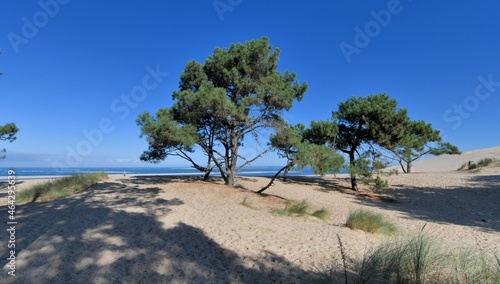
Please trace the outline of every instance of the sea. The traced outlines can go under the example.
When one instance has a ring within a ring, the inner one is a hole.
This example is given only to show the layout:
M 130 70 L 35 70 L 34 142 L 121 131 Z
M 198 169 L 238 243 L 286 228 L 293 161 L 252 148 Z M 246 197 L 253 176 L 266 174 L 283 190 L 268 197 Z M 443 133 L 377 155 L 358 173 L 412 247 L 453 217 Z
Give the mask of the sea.
M 18 180 L 23 179 L 27 180 L 40 179 L 45 179 L 48 177 L 58 177 L 69 176 L 75 174 L 81 174 L 104 171 L 109 175 L 125 174 L 130 175 L 161 175 L 184 176 L 201 176 L 203 173 L 191 167 L 91 167 L 69 168 L 37 167 L 20 167 L 16 168 L 0 168 L 0 180 L 4 180 L 10 175 L 15 175 Z M 242 169 L 237 176 L 273 176 L 282 166 L 250 166 Z M 295 176 L 314 175 L 312 168 L 307 167 L 301 170 L 293 170 L 289 171 L 289 176 Z M 214 169 L 210 176 L 220 176 L 218 169 Z

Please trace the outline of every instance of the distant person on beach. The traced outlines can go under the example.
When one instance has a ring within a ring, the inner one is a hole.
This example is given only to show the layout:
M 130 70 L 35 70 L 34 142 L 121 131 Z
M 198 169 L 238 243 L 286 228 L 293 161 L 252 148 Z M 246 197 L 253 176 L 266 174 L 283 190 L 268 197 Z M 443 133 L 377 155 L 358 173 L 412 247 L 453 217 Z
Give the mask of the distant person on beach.
M 126 176 L 126 171 L 124 169 L 123 173 L 123 176 Z

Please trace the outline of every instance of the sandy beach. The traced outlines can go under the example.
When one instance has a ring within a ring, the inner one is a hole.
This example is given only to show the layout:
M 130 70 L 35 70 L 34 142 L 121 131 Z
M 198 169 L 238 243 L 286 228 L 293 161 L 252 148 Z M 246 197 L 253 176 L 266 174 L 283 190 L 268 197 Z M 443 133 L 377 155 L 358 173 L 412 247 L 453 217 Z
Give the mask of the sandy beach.
M 442 239 L 452 247 L 474 246 L 488 252 L 500 252 L 500 175 L 497 169 L 477 173 L 455 172 L 435 172 L 390 176 L 391 187 L 385 194 L 375 194 L 365 188 L 357 193 L 350 191 L 348 175 L 296 178 L 291 182 L 278 181 L 262 196 L 252 193 L 267 182 L 268 178 L 238 178 L 238 188 L 228 188 L 219 181 L 205 182 L 193 177 L 149 176 L 114 176 L 81 193 L 65 199 L 52 202 L 18 205 L 16 213 L 16 277 L 9 276 L 5 258 L 0 279 L 3 283 L 304 283 L 313 276 L 317 269 L 341 258 L 336 235 L 340 236 L 350 258 L 357 258 L 388 237 L 351 230 L 344 225 L 350 209 L 364 208 L 383 213 L 400 228 L 401 232 L 416 232 L 426 224 L 426 230 Z M 272 213 L 272 208 L 282 208 L 285 199 L 308 200 L 313 209 L 326 208 L 331 212 L 330 220 L 324 221 L 311 217 L 295 217 L 279 216 Z M 6 231 L 2 230 L 0 249 L 1 255 L 7 255 Z M 18 191 L 41 180 L 31 180 L 18 183 Z M 6 185 L 3 184 L 0 197 L 2 204 L 6 204 Z M 254 209 L 239 204 L 245 198 L 253 203 Z M 0 211 L 7 215 L 7 207 L 3 205 Z

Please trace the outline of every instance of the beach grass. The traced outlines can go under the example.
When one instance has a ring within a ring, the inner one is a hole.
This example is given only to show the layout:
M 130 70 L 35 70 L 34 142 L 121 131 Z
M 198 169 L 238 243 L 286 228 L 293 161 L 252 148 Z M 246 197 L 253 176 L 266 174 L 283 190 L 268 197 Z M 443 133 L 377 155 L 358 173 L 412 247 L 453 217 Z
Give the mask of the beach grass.
M 478 163 L 477 162 L 478 166 L 483 167 L 489 166 L 498 161 L 497 159 L 493 158 L 483 158 L 485 159 L 481 159 Z
M 22 203 L 40 201 L 44 202 L 64 198 L 66 197 L 84 190 L 88 188 L 97 182 L 108 178 L 107 174 L 103 172 L 95 172 L 97 173 L 81 174 L 76 174 L 74 175 L 40 183 L 19 192 L 17 197 L 17 201 Z
M 423 233 L 420 233 L 415 235 L 403 238 L 399 238 L 383 243 L 373 251 L 365 256 L 358 264 L 358 279 L 360 283 L 366 283 L 389 280 L 389 283 L 439 283 L 437 277 L 441 276 L 444 268 L 444 264 L 448 257 L 447 253 L 443 252 L 440 246 L 433 237 Z
M 328 219 L 331 213 L 327 209 L 323 208 L 317 210 L 312 213 L 309 213 L 310 209 L 310 204 L 305 199 L 301 201 L 293 200 L 286 200 L 284 208 L 275 208 L 271 211 L 277 215 L 286 216 L 312 216 L 322 220 Z
M 476 163 L 472 162 L 462 164 L 458 170 L 466 170 L 464 169 L 471 170 L 477 170 L 483 167 L 496 166 L 500 166 L 500 162 L 498 159 L 494 158 L 487 157 L 480 160 Z
M 417 284 L 430 283 L 478 283 L 493 284 L 500 283 L 500 256 L 496 254 L 492 256 L 476 248 L 452 248 L 447 246 L 435 237 L 423 231 L 416 234 L 393 238 L 384 242 L 375 248 L 369 251 L 360 259 L 352 261 L 352 267 L 347 267 L 345 248 L 340 244 L 343 264 L 333 263 L 329 266 L 318 269 L 317 276 L 315 283 L 347 283 L 347 279 L 351 278 L 350 283 L 413 283 Z M 343 271 L 338 268 L 343 267 Z
M 381 214 L 373 212 L 368 210 L 362 209 L 358 209 L 350 212 L 346 224 L 346 226 L 354 230 L 356 229 L 371 233 L 379 233 L 383 234 L 388 235 L 394 234 L 397 230 L 397 226 L 390 222 Z
M 255 205 L 254 204 L 251 200 L 246 197 L 239 203 L 242 205 L 248 208 L 252 209 L 256 209 Z
M 321 220 L 326 221 L 330 216 L 330 212 L 325 208 L 321 208 L 321 209 L 314 211 L 311 215 Z

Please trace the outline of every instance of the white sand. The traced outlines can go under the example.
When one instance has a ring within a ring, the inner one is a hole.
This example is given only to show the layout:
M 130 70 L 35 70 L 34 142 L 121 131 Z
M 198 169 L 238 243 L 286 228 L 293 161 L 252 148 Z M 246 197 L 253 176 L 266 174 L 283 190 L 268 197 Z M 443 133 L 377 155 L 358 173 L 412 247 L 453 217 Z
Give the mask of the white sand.
M 232 189 L 216 183 L 205 183 L 194 179 L 163 176 L 133 177 L 114 177 L 95 186 L 90 190 L 60 201 L 20 205 L 16 213 L 19 223 L 16 227 L 17 256 L 16 277 L 7 276 L 8 266 L 3 266 L 0 283 L 142 283 L 267 283 L 272 282 L 305 283 L 317 267 L 328 265 L 333 259 L 340 260 L 340 255 L 336 235 L 340 236 L 350 257 L 356 258 L 387 237 L 350 230 L 344 226 L 349 210 L 364 207 L 384 214 L 405 232 L 416 232 L 426 224 L 427 230 L 445 240 L 450 246 L 475 246 L 489 252 L 500 252 L 500 176 L 450 172 L 391 176 L 392 189 L 386 195 L 398 202 L 382 202 L 379 197 L 366 191 L 355 194 L 348 189 L 348 178 L 344 175 L 319 179 L 313 177 L 290 183 L 279 182 L 267 191 L 268 196 L 258 196 L 244 189 Z M 270 212 L 271 208 L 283 207 L 283 199 L 307 199 L 315 209 L 326 207 L 333 215 L 327 222 L 310 217 L 305 218 L 276 216 Z M 249 189 L 257 189 L 266 182 L 266 178 L 242 178 L 237 181 Z M 2 230 L 0 253 L 7 256 L 6 232 Z M 256 206 L 254 210 L 239 204 L 246 197 Z M 0 197 L 5 202 L 5 186 Z M 6 214 L 6 207 L 2 206 L 0 211 Z

